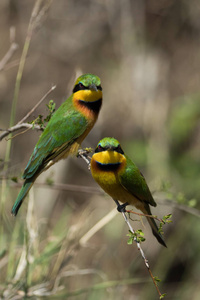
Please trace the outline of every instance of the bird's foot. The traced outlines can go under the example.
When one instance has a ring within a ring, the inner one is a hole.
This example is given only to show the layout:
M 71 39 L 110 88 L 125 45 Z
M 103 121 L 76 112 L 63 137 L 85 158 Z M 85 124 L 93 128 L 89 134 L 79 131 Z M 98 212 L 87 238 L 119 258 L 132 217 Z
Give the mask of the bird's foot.
M 92 148 L 86 148 L 82 149 L 78 149 L 77 157 L 80 157 L 82 155 L 87 156 L 85 157 L 89 156 L 90 153 L 94 151 L 93 150 Z
M 128 204 L 128 202 L 124 203 L 125 204 L 121 204 L 116 200 L 114 200 L 117 205 L 117 210 L 122 213 L 122 212 L 126 212 L 126 207 Z
M 92 152 L 92 149 L 90 148 L 87 148 L 83 149 L 79 149 L 78 152 L 77 157 L 81 157 L 87 164 L 89 171 L 90 169 L 90 162 L 88 158 L 88 157 L 91 158 L 87 155 Z

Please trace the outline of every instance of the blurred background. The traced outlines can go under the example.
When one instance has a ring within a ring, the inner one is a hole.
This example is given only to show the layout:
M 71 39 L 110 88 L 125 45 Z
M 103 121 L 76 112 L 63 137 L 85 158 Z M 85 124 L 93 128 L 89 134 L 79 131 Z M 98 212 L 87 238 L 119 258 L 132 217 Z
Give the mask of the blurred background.
M 54 84 L 56 88 L 29 117 L 28 122 L 36 119 L 39 114 L 45 116 L 49 113 L 46 105 L 53 98 L 57 108 L 71 94 L 76 77 L 84 73 L 94 73 L 101 78 L 103 90 L 103 105 L 97 123 L 81 146 L 95 148 L 99 140 L 106 136 L 113 136 L 119 140 L 125 152 L 138 166 L 144 175 L 158 205 L 152 212 L 160 218 L 171 213 L 173 222 L 164 226 L 164 236 L 168 248 L 164 249 L 154 238 L 145 220 L 133 215 L 131 223 L 134 229 L 140 228 L 144 231 L 146 239 L 142 246 L 147 257 L 153 274 L 161 279 L 159 286 L 160 291 L 167 294 L 165 299 L 200 299 L 200 239 L 199 205 L 200 187 L 200 52 L 200 2 L 196 0 L 157 1 L 151 0 L 69 0 L 50 1 L 1 0 L 0 5 L 0 129 L 6 129 L 20 121 Z M 22 183 L 21 176 L 41 132 L 36 130 L 29 130 L 8 140 L 8 136 L 0 142 L 0 198 L 1 202 L 0 217 L 0 299 L 7 299 L 95 299 L 129 299 L 159 299 L 158 294 L 135 244 L 127 246 L 128 230 L 123 218 L 116 210 L 113 200 L 102 192 L 93 180 L 85 162 L 75 157 L 59 162 L 39 177 L 15 219 L 9 214 Z M 93 227 L 100 221 L 100 230 Z

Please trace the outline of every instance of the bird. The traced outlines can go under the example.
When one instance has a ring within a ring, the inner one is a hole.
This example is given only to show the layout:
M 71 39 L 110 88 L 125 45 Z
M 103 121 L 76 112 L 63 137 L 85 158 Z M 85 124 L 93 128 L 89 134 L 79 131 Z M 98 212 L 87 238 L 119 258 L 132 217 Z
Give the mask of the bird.
M 12 208 L 11 213 L 12 215 L 16 216 L 20 207 L 21 206 L 26 195 L 39 175 L 60 160 L 68 157 L 68 155 L 76 155 L 82 142 L 93 127 L 98 117 L 98 115 L 102 105 L 102 92 L 101 81 L 98 76 L 89 73 L 79 76 L 75 83 L 72 94 L 54 113 L 40 137 L 36 145 L 25 169 L 23 175 L 24 182 L 22 187 Z
M 157 205 L 152 195 L 144 177 L 136 165 L 124 152 L 118 140 L 111 137 L 106 137 L 100 140 L 91 159 L 91 163 L 90 167 L 92 176 L 94 179 L 107 194 L 111 196 L 116 203 L 120 212 L 125 211 L 125 207 L 128 205 L 133 205 L 145 215 L 151 215 L 150 205 L 155 207 Z M 153 235 L 154 235 L 159 243 L 166 247 L 167 247 L 163 238 L 159 232 L 155 220 L 151 217 L 146 216 L 151 227 Z M 119 202 L 122 202 L 121 206 Z

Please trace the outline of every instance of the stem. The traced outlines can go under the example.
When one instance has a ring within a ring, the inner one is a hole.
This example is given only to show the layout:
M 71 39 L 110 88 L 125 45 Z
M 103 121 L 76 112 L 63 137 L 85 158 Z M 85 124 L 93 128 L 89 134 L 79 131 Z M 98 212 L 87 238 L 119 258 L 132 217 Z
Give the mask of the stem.
M 144 252 L 139 241 L 138 241 L 136 237 L 134 237 L 134 241 L 136 242 L 138 250 L 139 250 L 142 257 L 144 261 L 145 265 L 147 268 L 153 282 L 160 297 L 162 296 L 162 295 L 158 287 L 156 280 L 155 280 L 150 268 L 148 261 L 148 260 L 145 256 Z M 130 231 L 135 235 L 135 232 L 132 227 L 126 215 L 126 211 L 124 206 L 124 212 L 122 209 L 121 212 L 128 226 Z M 119 208 L 120 205 L 118 201 L 114 199 L 113 199 Z
M 14 93 L 12 105 L 11 109 L 11 113 L 9 127 L 11 127 L 14 125 L 15 119 L 16 110 L 19 94 L 20 87 L 26 59 L 27 58 L 27 54 L 29 49 L 32 36 L 35 24 L 34 21 L 34 17 L 38 14 L 41 1 L 42 0 L 37 0 L 35 3 L 32 13 L 27 32 L 27 34 L 20 61 L 16 79 Z M 9 140 L 7 144 L 6 150 L 5 161 L 5 167 L 7 170 L 7 163 L 9 160 L 10 156 L 11 146 L 12 140 Z

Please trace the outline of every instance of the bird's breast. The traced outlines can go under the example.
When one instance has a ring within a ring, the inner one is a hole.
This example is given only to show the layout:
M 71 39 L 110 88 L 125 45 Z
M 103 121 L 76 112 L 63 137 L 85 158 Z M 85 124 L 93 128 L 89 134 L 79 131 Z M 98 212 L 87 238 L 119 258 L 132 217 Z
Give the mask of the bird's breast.
M 127 202 L 138 207 L 143 204 L 130 193 L 121 183 L 120 178 L 124 171 L 126 173 L 126 158 L 121 154 L 117 152 L 106 151 L 96 153 L 92 156 L 91 163 L 91 169 L 92 175 L 95 180 L 102 188 L 106 193 L 110 195 L 113 199 L 118 200 L 123 203 Z
M 106 192 L 113 197 L 115 193 L 119 194 L 120 191 L 124 189 L 121 185 L 119 180 L 120 176 L 125 164 L 125 158 L 120 153 L 108 151 L 104 151 L 104 152 L 95 153 L 92 158 L 91 163 L 91 170 L 93 178 L 97 181 L 97 182 L 104 190 Z
M 73 103 L 75 107 L 89 122 L 94 124 L 96 122 L 99 112 L 101 108 L 102 102 L 102 91 L 98 90 L 99 91 L 84 90 L 80 90 L 73 95 Z

